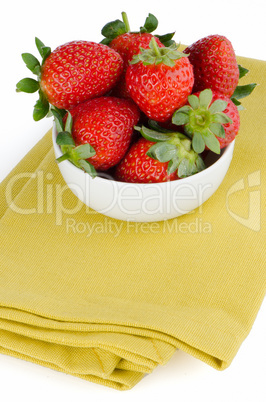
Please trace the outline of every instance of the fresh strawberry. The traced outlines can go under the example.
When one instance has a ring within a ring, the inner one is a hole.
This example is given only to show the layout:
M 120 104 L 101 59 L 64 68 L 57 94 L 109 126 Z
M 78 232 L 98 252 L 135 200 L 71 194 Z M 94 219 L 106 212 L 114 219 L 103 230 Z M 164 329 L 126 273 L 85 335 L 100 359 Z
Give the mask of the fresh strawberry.
M 172 121 L 175 125 L 180 126 L 182 125 L 186 133 L 192 140 L 193 149 L 198 153 L 204 152 L 205 147 L 218 154 L 219 154 L 221 149 L 223 148 L 233 141 L 239 130 L 240 124 L 240 119 L 237 107 L 232 101 L 232 100 L 224 95 L 210 89 L 206 89 L 203 91 L 197 92 L 189 96 L 187 105 L 179 109 L 173 114 Z
M 70 109 L 74 107 L 78 104 L 94 97 L 106 94 L 117 82 L 122 72 L 123 66 L 123 61 L 121 57 L 117 52 L 105 45 L 93 42 L 81 41 L 73 41 L 60 46 L 53 51 L 36 38 L 36 45 L 43 59 L 42 64 L 32 55 L 26 52 L 22 56 L 24 61 L 29 69 L 38 76 L 38 81 L 28 78 L 21 80 L 17 85 L 17 91 L 34 92 L 39 91 L 40 98 L 36 103 L 33 116 L 35 120 L 40 120 L 48 113 L 50 104 L 60 109 Z
M 109 46 L 120 54 L 124 62 L 123 73 L 118 82 L 114 90 L 115 96 L 129 97 L 129 94 L 126 88 L 125 77 L 126 70 L 134 55 L 140 53 L 140 48 L 148 48 L 153 35 L 151 34 L 157 27 L 158 21 L 154 15 L 150 14 L 147 18 L 143 28 L 142 26 L 138 32 L 131 32 L 128 19 L 126 14 L 124 11 L 122 14 L 123 21 L 117 20 L 107 24 L 102 30 L 102 33 L 106 38 L 103 43 L 108 43 Z M 161 36 L 162 40 L 166 40 L 168 44 L 174 34 L 169 34 L 167 35 Z M 159 39 L 159 37 L 154 36 L 155 39 L 159 47 L 163 47 L 164 45 Z
M 127 89 L 125 75 L 126 77 L 126 71 L 129 65 L 129 63 L 132 59 L 134 55 L 138 54 L 141 50 L 140 48 L 146 49 L 149 48 L 149 44 L 153 35 L 149 33 L 126 33 L 117 37 L 111 42 L 109 46 L 119 53 L 123 59 L 124 63 L 123 73 L 114 89 L 114 93 L 118 96 L 125 97 L 131 97 Z M 165 46 L 160 42 L 158 38 L 154 37 L 159 47 Z
M 135 126 L 135 128 L 144 138 L 139 139 L 129 150 L 116 169 L 116 179 L 122 181 L 142 183 L 147 182 L 160 182 L 174 180 L 180 178 L 187 177 L 200 171 L 206 168 L 201 156 L 192 149 L 191 140 L 185 135 L 176 131 L 174 132 L 161 127 L 156 121 L 150 121 L 150 128 L 143 126 Z
M 80 146 L 88 143 L 95 150 L 95 155 L 89 158 L 89 162 L 96 169 L 100 171 L 105 171 L 118 163 L 122 158 L 129 147 L 132 136 L 134 125 L 138 122 L 140 113 L 138 107 L 130 100 L 117 98 L 109 96 L 103 96 L 86 101 L 78 105 L 70 111 L 73 119 L 73 123 L 71 133 L 76 146 Z
M 129 150 L 126 155 L 122 160 L 116 167 L 115 176 L 116 180 L 125 182 L 140 183 L 155 183 L 175 180 L 178 179 L 176 171 L 169 175 L 167 172 L 168 163 L 164 161 L 164 163 L 154 159 L 146 154 L 154 143 L 145 139 L 146 138 L 140 138 L 137 142 L 133 144 Z
M 177 50 L 177 46 L 175 44 L 168 47 L 163 47 L 159 48 L 153 37 L 148 49 L 142 49 L 141 53 L 134 56 L 126 73 L 126 82 L 127 88 L 131 97 L 144 113 L 150 118 L 159 122 L 165 122 L 170 119 L 174 111 L 184 105 L 187 101 L 187 97 L 191 93 L 194 81 L 193 74 L 193 68 L 189 61 L 187 56 Z
M 232 44 L 226 37 L 219 35 L 210 35 L 199 40 L 186 48 L 183 52 L 188 54 L 190 62 L 193 65 L 195 82 L 194 85 L 193 92 L 200 91 L 209 88 L 215 91 L 217 91 L 229 97 L 231 97 L 238 84 L 239 78 L 239 70 L 234 50 Z

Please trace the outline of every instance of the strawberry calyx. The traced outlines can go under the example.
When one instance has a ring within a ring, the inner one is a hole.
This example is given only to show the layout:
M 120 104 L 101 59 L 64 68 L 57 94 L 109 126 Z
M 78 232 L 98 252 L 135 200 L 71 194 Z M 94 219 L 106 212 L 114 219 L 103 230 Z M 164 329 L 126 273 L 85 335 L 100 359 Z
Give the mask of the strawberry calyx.
M 205 169 L 205 165 L 203 159 L 192 149 L 191 140 L 185 135 L 179 132 L 175 132 L 165 129 L 160 129 L 159 125 L 150 121 L 152 129 L 144 126 L 135 126 L 135 130 L 139 131 L 144 138 L 155 143 L 148 149 L 147 155 L 152 158 L 164 163 L 168 161 L 167 174 L 170 175 L 176 171 L 179 178 L 188 177 Z
M 50 105 L 40 86 L 41 76 L 41 72 L 42 66 L 47 58 L 51 52 L 51 48 L 46 46 L 36 36 L 35 43 L 37 48 L 42 59 L 41 64 L 35 56 L 29 53 L 23 53 L 22 58 L 27 67 L 33 74 L 37 76 L 37 79 L 29 78 L 25 78 L 19 81 L 16 85 L 16 91 L 19 92 L 34 93 L 38 91 L 39 97 L 34 107 L 33 114 L 33 120 L 38 121 L 45 117 L 50 111 Z
M 129 21 L 126 12 L 122 12 L 122 21 L 117 19 L 108 23 L 102 28 L 101 33 L 104 37 L 104 38 L 100 43 L 107 45 L 114 39 L 118 36 L 127 33 L 152 33 L 157 29 L 158 25 L 158 20 L 153 14 L 149 13 L 145 21 L 144 25 L 139 28 L 139 31 L 131 31 Z M 174 31 L 173 33 L 169 33 L 162 35 L 155 35 L 166 47 L 174 43 L 172 39 L 175 33 Z
M 172 123 L 178 126 L 183 126 L 186 134 L 192 139 L 192 147 L 196 153 L 202 153 L 206 146 L 215 153 L 220 154 L 220 144 L 217 137 L 225 138 L 225 132 L 223 124 L 232 124 L 232 119 L 222 112 L 227 108 L 227 102 L 219 99 L 211 103 L 213 95 L 211 89 L 206 89 L 200 92 L 199 96 L 193 95 L 194 94 L 188 96 L 188 101 L 189 105 L 186 105 L 175 111 L 172 117 Z
M 257 85 L 256 83 L 249 83 L 251 84 L 241 85 L 237 85 L 234 92 L 230 98 L 235 105 L 237 106 L 238 110 L 244 110 L 244 108 L 239 100 L 250 95 L 253 91 Z M 238 65 L 239 73 L 239 80 L 243 77 L 247 75 L 249 72 L 249 70 L 240 65 Z
M 175 61 L 183 57 L 188 57 L 188 55 L 179 51 L 178 50 L 179 45 L 174 43 L 167 47 L 159 47 L 154 37 L 153 37 L 149 44 L 149 48 L 145 49 L 140 47 L 141 52 L 133 56 L 132 61 L 131 59 L 130 64 L 136 64 L 141 61 L 145 65 L 150 65 L 154 64 L 157 65 L 162 63 L 170 67 L 175 67 Z
M 72 136 L 72 131 L 73 119 L 71 114 L 68 110 L 66 113 L 66 119 L 64 125 L 64 115 L 61 110 L 52 106 L 51 111 L 54 116 L 57 131 L 57 135 L 56 142 L 61 148 L 63 155 L 56 159 L 57 163 L 63 162 L 64 160 L 68 160 L 77 167 L 81 169 L 88 174 L 93 178 L 97 176 L 97 173 L 94 167 L 88 160 L 89 158 L 94 156 L 96 152 L 92 146 L 89 143 L 76 146 L 75 142 Z

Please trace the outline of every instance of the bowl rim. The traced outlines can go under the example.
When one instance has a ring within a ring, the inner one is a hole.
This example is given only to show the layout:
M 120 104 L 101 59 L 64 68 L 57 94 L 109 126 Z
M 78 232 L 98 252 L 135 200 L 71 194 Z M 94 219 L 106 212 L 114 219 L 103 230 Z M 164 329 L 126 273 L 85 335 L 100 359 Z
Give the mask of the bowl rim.
M 196 178 L 200 179 L 218 168 L 223 162 L 226 156 L 233 154 L 235 143 L 235 139 L 220 151 L 222 151 L 219 157 L 212 165 L 201 171 L 193 175 L 175 180 L 163 182 L 153 183 L 130 183 L 112 179 L 108 179 L 98 176 L 94 178 L 87 174 L 88 178 L 94 181 L 104 182 L 108 181 L 112 181 L 116 183 L 120 183 L 120 185 L 127 185 L 129 184 L 139 186 L 144 186 L 146 187 L 150 185 L 152 186 L 156 185 L 161 186 L 165 186 L 170 184 L 175 185 L 179 183 L 184 183 L 184 179 L 188 183 L 195 180 Z M 55 123 L 53 123 L 52 135 L 53 145 L 58 151 L 58 155 L 57 157 L 62 156 L 62 152 L 60 146 L 56 142 L 56 137 L 57 133 Z M 84 172 L 69 161 L 67 160 L 60 163 L 67 163 L 69 168 L 71 168 L 74 172 L 74 170 L 79 174 L 84 174 Z

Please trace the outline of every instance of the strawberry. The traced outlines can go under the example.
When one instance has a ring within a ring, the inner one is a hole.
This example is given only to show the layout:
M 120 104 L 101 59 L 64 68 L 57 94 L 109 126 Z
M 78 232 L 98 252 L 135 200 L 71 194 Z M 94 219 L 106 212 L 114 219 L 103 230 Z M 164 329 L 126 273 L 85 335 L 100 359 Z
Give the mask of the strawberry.
M 123 73 L 120 78 L 117 85 L 114 89 L 116 96 L 126 97 L 130 97 L 129 93 L 126 86 L 126 81 L 125 77 L 128 66 L 134 55 L 138 54 L 142 50 L 139 48 L 147 49 L 153 35 L 149 33 L 126 33 L 113 39 L 109 46 L 115 50 L 120 54 L 124 61 L 123 68 Z M 159 47 L 165 46 L 160 42 L 158 38 L 154 37 Z
M 39 91 L 40 97 L 35 106 L 33 116 L 35 120 L 39 120 L 48 114 L 50 104 L 60 109 L 70 109 L 74 107 L 78 104 L 94 97 L 106 94 L 117 82 L 123 68 L 123 61 L 120 55 L 112 49 L 105 45 L 92 42 L 82 41 L 73 41 L 57 47 L 53 52 L 38 39 L 36 37 L 36 45 L 43 59 L 42 64 L 32 55 L 28 53 L 24 53 L 22 57 L 28 68 L 38 77 L 38 81 L 28 78 L 22 80 L 17 83 L 17 91 L 32 92 Z
M 141 48 L 147 49 L 153 36 L 151 33 L 157 28 L 158 22 L 157 18 L 153 15 L 149 14 L 143 27 L 142 26 L 138 32 L 131 32 L 128 19 L 126 13 L 122 11 L 123 22 L 119 20 L 114 21 L 105 25 L 102 30 L 102 34 L 106 37 L 103 43 L 108 43 L 109 46 L 120 54 L 124 63 L 123 73 L 119 80 L 119 81 L 114 90 L 115 96 L 129 97 L 129 94 L 126 88 L 125 75 L 127 68 L 134 55 L 138 54 Z M 168 44 L 174 34 L 173 33 L 159 37 Z M 156 35 L 154 37 L 159 47 L 163 47 L 164 45 Z
M 120 163 L 116 168 L 115 176 L 117 180 L 129 182 L 145 183 L 150 182 L 161 182 L 174 180 L 192 175 L 204 169 L 205 167 L 203 160 L 191 147 L 191 140 L 186 136 L 179 132 L 174 132 L 163 128 L 156 123 L 150 121 L 150 128 L 143 126 L 139 127 L 135 125 L 135 129 L 140 132 L 143 138 L 134 143 Z
M 234 50 L 230 41 L 226 37 L 219 35 L 210 35 L 199 40 L 187 47 L 184 51 L 188 56 L 191 63 L 193 65 L 195 82 L 194 85 L 193 92 L 200 91 L 208 88 L 221 93 L 230 98 L 238 84 L 239 78 L 239 70 Z
M 147 153 L 150 148 L 154 143 L 145 139 L 146 138 L 140 138 L 137 142 L 133 144 L 129 150 L 126 155 L 122 160 L 117 166 L 115 172 L 115 176 L 116 180 L 125 182 L 140 183 L 155 183 L 175 180 L 178 179 L 177 173 L 175 171 L 169 175 L 167 172 L 168 163 L 164 161 L 164 163 L 154 159 L 147 155 Z
M 170 119 L 174 111 L 184 105 L 187 101 L 187 97 L 191 93 L 194 81 L 193 74 L 193 68 L 189 61 L 187 56 L 177 50 L 176 44 L 166 47 L 159 48 L 153 37 L 148 49 L 142 49 L 141 53 L 134 56 L 126 73 L 126 82 L 127 88 L 131 97 L 143 112 L 151 119 L 161 122 L 165 122 Z
M 172 119 L 172 123 L 178 126 L 182 125 L 186 133 L 192 140 L 193 149 L 198 153 L 202 153 L 205 147 L 218 154 L 221 152 L 219 151 L 233 141 L 239 130 L 240 124 L 240 119 L 237 106 L 232 101 L 232 100 L 224 95 L 206 88 L 204 91 L 194 93 L 188 97 L 188 104 L 174 112 Z
M 94 149 L 95 154 L 88 158 L 88 162 L 96 169 L 100 171 L 105 171 L 118 163 L 122 158 L 129 147 L 132 136 L 134 125 L 139 121 L 139 108 L 130 100 L 117 98 L 109 96 L 103 96 L 86 101 L 78 105 L 70 111 L 73 121 L 71 129 L 71 133 L 73 141 L 72 144 L 78 147 L 88 144 Z M 60 128 L 60 131 L 67 131 L 64 129 Z M 65 145 L 61 140 L 60 145 Z M 71 156 L 63 159 L 71 159 Z

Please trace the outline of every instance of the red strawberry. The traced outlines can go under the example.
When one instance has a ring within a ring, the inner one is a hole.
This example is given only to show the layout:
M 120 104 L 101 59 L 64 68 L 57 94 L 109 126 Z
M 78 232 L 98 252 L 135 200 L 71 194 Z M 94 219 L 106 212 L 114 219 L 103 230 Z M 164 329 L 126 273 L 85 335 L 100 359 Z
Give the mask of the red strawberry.
M 129 97 L 129 93 L 126 87 L 126 82 L 125 77 L 127 68 L 134 55 L 136 55 L 141 52 L 141 48 L 145 49 L 149 48 L 149 44 L 153 35 L 149 33 L 130 33 L 130 32 L 118 36 L 112 40 L 109 46 L 120 54 L 123 59 L 124 63 L 123 73 L 120 78 L 114 90 L 116 95 L 124 97 Z M 154 37 L 159 47 L 163 47 L 163 45 L 158 38 Z
M 184 53 L 188 53 L 190 62 L 193 65 L 195 82 L 193 92 L 200 91 L 209 88 L 219 92 L 229 97 L 231 97 L 239 81 L 239 70 L 234 50 L 230 41 L 226 37 L 218 35 L 211 35 L 197 41 L 185 49 Z
M 154 143 L 154 142 L 146 140 L 145 138 L 140 138 L 137 142 L 133 144 L 129 150 L 126 155 L 122 160 L 116 167 L 115 176 L 116 180 L 125 182 L 140 183 L 155 183 L 175 180 L 178 179 L 176 171 L 169 175 L 167 172 L 168 162 L 163 163 L 156 160 L 147 155 L 148 151 Z
M 175 110 L 182 106 L 186 103 L 188 95 L 191 93 L 194 81 L 192 65 L 184 54 L 177 51 L 176 44 L 169 47 L 163 47 L 159 48 L 153 38 L 148 49 L 143 50 L 140 54 L 135 56 L 127 70 L 126 75 L 126 82 L 127 88 L 131 97 L 145 114 L 150 118 L 159 122 L 165 122 L 169 120 Z
M 140 47 L 148 49 L 150 41 L 153 36 L 151 33 L 158 27 L 158 20 L 154 15 L 150 14 L 147 17 L 143 27 L 138 31 L 131 32 L 126 12 L 122 12 L 122 17 L 123 21 L 117 20 L 111 22 L 105 25 L 102 30 L 102 33 L 105 38 L 102 42 L 107 44 L 122 56 L 124 63 L 124 69 L 121 77 L 113 92 L 116 96 L 129 97 L 129 94 L 126 88 L 125 77 L 126 70 L 134 55 L 138 54 L 140 51 Z M 173 34 L 170 34 L 162 36 L 163 40 L 171 41 Z M 158 37 L 155 37 L 158 46 L 163 46 Z
M 38 120 L 43 117 L 48 113 L 50 104 L 60 109 L 70 109 L 79 103 L 97 96 L 105 94 L 116 84 L 123 68 L 123 61 L 120 55 L 112 49 L 105 45 L 92 42 L 82 41 L 76 41 L 70 42 L 58 47 L 52 53 L 50 48 L 45 47 L 42 42 L 36 38 L 36 44 L 43 59 L 42 66 L 35 57 L 27 53 L 22 55 L 23 59 L 30 70 L 38 76 L 38 81 L 28 78 L 20 81 L 17 85 L 17 90 L 28 92 L 40 91 L 40 98 L 35 107 L 34 115 L 34 119 Z
M 89 100 L 79 105 L 70 111 L 73 117 L 72 135 L 76 145 L 89 144 L 93 147 L 96 154 L 88 160 L 97 169 L 103 171 L 108 169 L 118 163 L 124 155 L 128 148 L 131 140 L 134 125 L 139 121 L 139 111 L 137 107 L 131 100 L 122 99 L 104 96 Z
M 202 153 L 206 147 L 216 153 L 220 154 L 220 149 L 223 148 L 233 141 L 239 130 L 240 124 L 240 118 L 237 106 L 233 103 L 231 99 L 221 94 L 210 89 L 205 89 L 204 91 L 195 93 L 189 96 L 187 105 L 177 110 L 173 115 L 172 122 L 177 125 L 182 125 L 186 133 L 192 140 L 193 149 L 198 153 Z
M 129 97 L 129 94 L 126 88 L 125 77 L 126 70 L 134 55 L 138 54 L 141 48 L 147 49 L 153 36 L 159 47 L 168 46 L 174 42 L 172 39 L 175 33 L 170 33 L 163 35 L 158 35 L 154 36 L 151 33 L 155 31 L 158 25 L 158 20 L 153 14 L 149 13 L 145 21 L 144 25 L 139 28 L 139 31 L 131 32 L 128 19 L 126 12 L 122 12 L 122 17 L 123 21 L 117 20 L 107 23 L 103 28 L 101 32 L 105 39 L 101 42 L 107 44 L 122 56 L 124 63 L 124 71 L 117 84 L 113 92 L 116 96 Z

